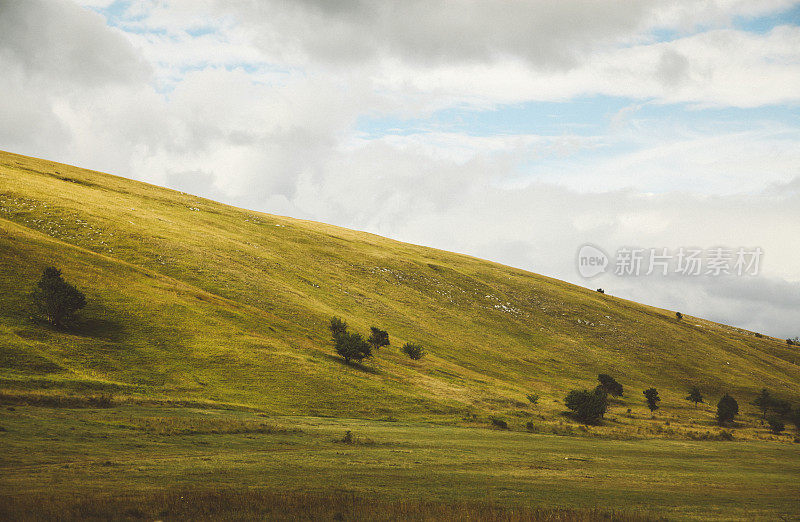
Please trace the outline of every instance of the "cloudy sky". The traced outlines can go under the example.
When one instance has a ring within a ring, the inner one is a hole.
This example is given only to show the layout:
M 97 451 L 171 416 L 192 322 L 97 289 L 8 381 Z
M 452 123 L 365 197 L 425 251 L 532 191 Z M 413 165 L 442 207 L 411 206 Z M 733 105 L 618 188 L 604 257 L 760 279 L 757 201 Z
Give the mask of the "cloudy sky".
M 317 220 L 490 259 L 637 300 L 784 337 L 800 335 L 800 2 L 786 0 L 562 1 L 406 0 L 396 2 L 304 0 L 0 0 L 0 149 L 66 162 L 175 188 L 251 209 Z M 700 275 L 646 274 L 649 249 L 702 249 L 706 264 L 714 249 L 736 251 L 762 249 L 757 275 Z M 588 242 L 609 254 L 607 273 L 585 280 L 576 268 L 577 250 Z M 623 248 L 645 249 L 641 275 L 616 276 Z

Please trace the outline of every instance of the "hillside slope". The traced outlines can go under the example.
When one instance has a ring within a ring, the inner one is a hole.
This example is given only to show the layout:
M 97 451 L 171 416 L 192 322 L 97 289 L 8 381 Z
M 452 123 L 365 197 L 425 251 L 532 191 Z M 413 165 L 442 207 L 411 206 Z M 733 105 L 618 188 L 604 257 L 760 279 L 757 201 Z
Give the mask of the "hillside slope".
M 526 392 L 542 394 L 541 413 L 561 411 L 558 402 L 571 387 L 591 387 L 598 372 L 612 373 L 631 391 L 624 400 L 638 405 L 642 388 L 656 385 L 665 402 L 683 403 L 687 386 L 697 384 L 710 396 L 727 391 L 749 398 L 764 385 L 792 400 L 800 398 L 800 352 L 777 340 L 689 316 L 677 322 L 673 312 L 642 305 L 499 264 L 323 224 L 243 210 L 171 190 L 61 164 L 0 152 L 0 386 L 4 389 L 95 390 L 136 397 L 208 400 L 249 405 L 276 413 L 420 417 L 513 411 L 524 406 Z M 85 291 L 89 304 L 73 331 L 57 331 L 32 319 L 28 297 L 44 266 L 61 267 L 66 279 Z M 374 324 L 390 331 L 392 343 L 361 367 L 347 367 L 334 355 L 326 326 L 331 315 L 340 315 L 359 332 Z M 422 342 L 429 355 L 420 362 L 410 361 L 397 350 L 406 341 Z

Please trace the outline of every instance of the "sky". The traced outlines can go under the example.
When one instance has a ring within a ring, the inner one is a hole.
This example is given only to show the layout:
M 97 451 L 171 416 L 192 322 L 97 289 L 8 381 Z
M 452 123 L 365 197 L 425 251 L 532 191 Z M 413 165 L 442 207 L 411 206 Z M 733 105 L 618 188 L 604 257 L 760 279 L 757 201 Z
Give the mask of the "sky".
M 789 0 L 623 0 L 617 1 L 353 0 L 0 0 L 0 149 L 55 160 L 166 186 L 250 209 L 320 221 L 497 261 L 630 299 L 782 337 L 800 336 L 800 4 Z M 580 268 L 579 250 L 588 243 L 605 257 L 605 271 L 587 278 Z M 698 275 L 681 270 L 682 254 L 697 251 L 703 264 Z M 745 271 L 735 265 L 740 251 L 749 256 Z M 641 257 L 641 272 L 628 262 Z

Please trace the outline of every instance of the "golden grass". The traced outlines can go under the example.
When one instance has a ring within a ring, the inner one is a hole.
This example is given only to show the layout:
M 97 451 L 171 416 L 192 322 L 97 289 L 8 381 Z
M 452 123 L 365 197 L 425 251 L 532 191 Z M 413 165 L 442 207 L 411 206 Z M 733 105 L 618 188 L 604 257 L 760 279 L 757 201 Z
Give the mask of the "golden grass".
M 594 386 L 597 373 L 610 373 L 625 386 L 626 394 L 612 409 L 613 422 L 593 432 L 614 436 L 681 436 L 678 427 L 704 432 L 713 419 L 713 407 L 694 411 L 684 399 L 690 385 L 698 385 L 712 404 L 726 391 L 739 398 L 743 430 L 762 431 L 748 403 L 766 382 L 777 396 L 800 401 L 800 351 L 780 340 L 690 317 L 676 322 L 673 312 L 634 303 L 573 285 L 490 262 L 322 224 L 248 211 L 127 179 L 9 153 L 0 153 L 0 387 L 14 393 L 41 389 L 88 395 L 111 394 L 133 398 L 238 405 L 286 415 L 316 414 L 458 422 L 474 414 L 483 422 L 496 415 L 507 419 L 513 429 L 523 429 L 526 416 L 540 416 L 549 429 L 564 422 L 562 399 L 569 389 Z M 28 296 L 42 269 L 50 264 L 63 268 L 65 277 L 87 293 L 89 304 L 72 330 L 54 330 L 32 319 Z M 388 330 L 393 342 L 362 367 L 345 365 L 333 353 L 325 323 L 334 314 L 343 316 L 354 329 L 364 332 L 373 324 Z M 662 408 L 653 422 L 645 410 L 640 391 L 651 386 L 660 390 Z M 407 341 L 422 342 L 428 355 L 420 362 L 411 362 L 397 348 Z M 541 396 L 538 407 L 527 406 L 525 396 L 533 391 Z
M 366 498 L 345 492 L 318 493 L 288 492 L 222 488 L 175 490 L 112 495 L 30 496 L 22 498 L 13 496 L 0 496 L 0 519 L 23 521 L 56 520 L 228 520 L 353 520 L 374 521 L 405 520 L 436 521 L 557 522 L 592 522 L 600 520 L 622 522 L 641 522 L 655 519 L 640 515 L 593 509 L 583 510 L 525 507 L 510 508 L 496 505 L 490 501 L 451 503 L 414 500 L 388 501 L 377 498 Z

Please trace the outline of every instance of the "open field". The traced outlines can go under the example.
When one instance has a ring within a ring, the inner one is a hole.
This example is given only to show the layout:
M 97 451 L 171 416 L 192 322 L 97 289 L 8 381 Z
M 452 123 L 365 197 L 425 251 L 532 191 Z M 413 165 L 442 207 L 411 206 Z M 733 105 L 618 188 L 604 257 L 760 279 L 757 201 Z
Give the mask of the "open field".
M 265 491 L 275 495 L 317 495 L 321 498 L 339 498 L 338 507 L 349 494 L 387 509 L 385 502 L 419 506 L 427 502 L 437 506 L 470 503 L 497 508 L 554 508 L 615 510 L 632 516 L 680 518 L 769 519 L 799 516 L 800 445 L 771 442 L 718 442 L 651 440 L 620 441 L 582 437 L 570 437 L 414 423 L 311 417 L 277 417 L 242 411 L 131 406 L 91 409 L 70 409 L 18 406 L 3 408 L 0 419 L 3 450 L 0 492 L 8 498 L 7 507 L 43 498 L 42 506 L 74 505 L 76 497 L 104 499 L 93 507 L 107 505 L 109 509 L 169 511 L 171 494 L 209 495 L 211 491 L 233 496 Z M 352 431 L 352 443 L 342 442 L 346 431 Z M 274 499 L 264 505 L 281 505 Z M 173 507 L 175 517 L 182 510 Z
M 775 338 L 632 302 L 507 266 L 322 224 L 242 210 L 167 189 L 42 160 L 0 152 L 0 518 L 167 518 L 320 518 L 554 520 L 594 520 L 612 513 L 617 521 L 655 518 L 754 519 L 800 518 L 800 446 L 793 426 L 780 435 L 770 433 L 751 401 L 763 386 L 796 405 L 800 399 L 800 349 Z M 87 296 L 88 304 L 70 329 L 48 327 L 33 311 L 29 294 L 46 266 L 55 266 Z M 624 387 L 600 426 L 582 426 L 565 414 L 564 397 L 571 388 L 594 388 L 598 373 L 612 374 Z M 388 330 L 392 343 L 361 364 L 347 365 L 334 353 L 326 323 L 333 314 L 343 317 L 354 331 L 366 332 L 372 324 Z M 727 391 L 740 401 L 735 425 L 721 430 L 714 422 L 716 400 Z M 406 341 L 423 343 L 427 356 L 411 362 L 398 348 Z M 656 386 L 663 401 L 655 414 L 645 408 L 642 389 Z M 707 402 L 696 408 L 684 399 L 691 385 L 701 388 Z M 510 430 L 488 429 L 497 418 L 507 421 Z M 525 398 L 531 392 L 541 397 L 535 406 Z

